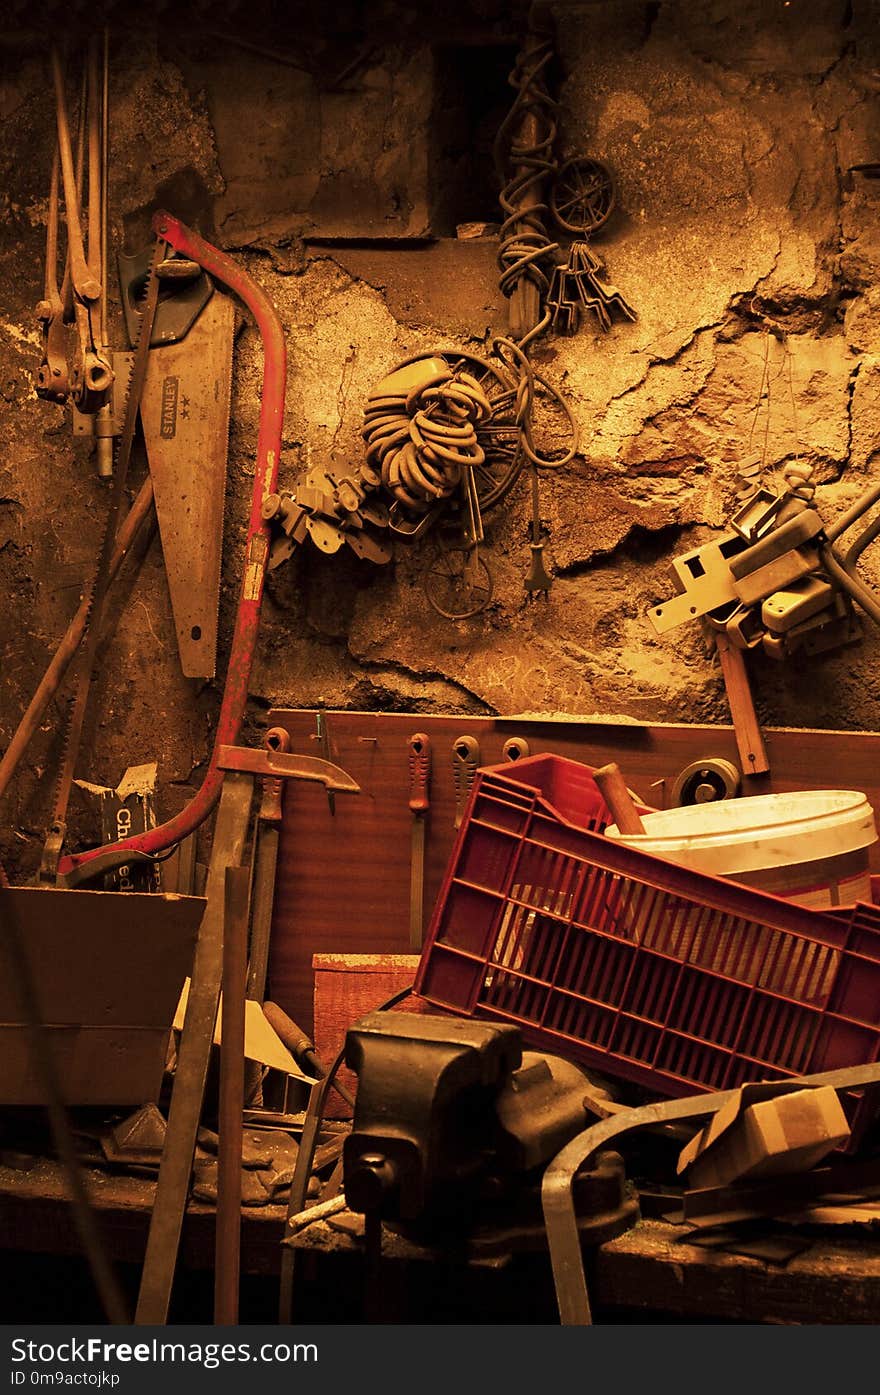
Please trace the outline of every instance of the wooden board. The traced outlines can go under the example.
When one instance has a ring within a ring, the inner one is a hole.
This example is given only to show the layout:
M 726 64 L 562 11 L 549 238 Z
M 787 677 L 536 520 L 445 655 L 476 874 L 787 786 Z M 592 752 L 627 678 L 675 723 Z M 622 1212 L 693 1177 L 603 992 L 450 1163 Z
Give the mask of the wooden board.
M 439 892 L 456 833 L 452 747 L 463 734 L 479 741 L 481 764 L 501 763 L 503 745 L 511 736 L 525 737 L 533 755 L 548 751 L 597 766 L 616 760 L 633 790 L 648 806 L 666 807 L 676 776 L 693 761 L 716 757 L 739 765 L 733 728 L 542 717 L 466 717 L 412 713 L 327 712 L 325 716 L 331 758 L 360 783 L 360 795 L 337 795 L 332 815 L 322 786 L 293 782 L 286 784 L 269 967 L 269 995 L 308 1031 L 312 1027 L 313 953 L 408 953 L 409 947 L 410 838 L 408 743 L 414 733 L 424 731 L 432 742 L 432 777 L 426 830 L 425 923 Z M 771 773 L 746 779 L 742 793 L 757 794 L 809 788 L 860 789 L 876 809 L 880 809 L 880 734 L 768 728 L 765 733 Z M 274 709 L 267 720 L 289 731 L 293 752 L 322 755 L 314 710 Z M 872 849 L 872 871 L 880 871 L 880 853 Z

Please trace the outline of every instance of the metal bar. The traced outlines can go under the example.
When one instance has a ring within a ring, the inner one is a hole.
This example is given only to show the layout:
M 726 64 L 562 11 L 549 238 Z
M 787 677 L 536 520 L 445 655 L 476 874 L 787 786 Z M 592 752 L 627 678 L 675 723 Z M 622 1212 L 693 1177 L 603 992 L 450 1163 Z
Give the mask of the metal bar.
M 167 1130 L 148 1236 L 135 1319 L 137 1325 L 163 1325 L 167 1319 L 216 1020 L 222 973 L 222 947 L 226 868 L 240 864 L 245 842 L 253 791 L 252 776 L 232 772 L 225 776 L 215 827 L 206 889 L 207 905 L 199 933 L 173 1088 Z
M 5 792 L 24 752 L 36 731 L 51 700 L 60 685 L 85 633 L 90 609 L 90 597 L 85 594 L 64 636 L 58 646 L 0 762 L 0 799 Z M 109 581 L 114 579 L 145 521 L 151 516 L 154 522 L 152 484 L 148 476 L 141 487 L 129 511 L 119 529 L 109 567 Z
M 324 759 L 291 753 L 275 752 L 257 748 L 223 745 L 216 754 L 217 767 L 222 771 L 238 771 L 263 776 L 321 782 L 330 789 L 353 793 L 359 792 L 360 787 L 344 770 Z
M 247 963 L 247 931 L 249 888 L 249 867 L 239 866 L 225 869 L 219 1099 L 218 1188 L 216 1217 L 214 1325 L 237 1325 L 239 1313 L 243 1131 L 245 1019 L 245 986 Z
M 838 583 L 857 603 L 875 623 L 880 624 L 880 604 L 874 594 L 858 577 L 847 570 L 833 545 L 830 542 L 820 548 L 820 556 L 823 565 Z
M 64 77 L 58 51 L 53 48 L 51 52 L 51 62 L 56 100 L 56 115 L 68 237 L 68 253 L 72 286 L 75 294 L 85 301 L 99 300 L 101 289 L 100 283 L 92 274 L 86 261 L 83 246 L 79 207 L 78 183 L 74 167 L 66 105 Z

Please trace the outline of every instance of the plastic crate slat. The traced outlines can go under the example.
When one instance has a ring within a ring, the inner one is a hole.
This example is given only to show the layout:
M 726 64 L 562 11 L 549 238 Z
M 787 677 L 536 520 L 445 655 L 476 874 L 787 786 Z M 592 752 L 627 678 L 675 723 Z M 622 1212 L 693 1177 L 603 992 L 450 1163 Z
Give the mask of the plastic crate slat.
M 747 1081 L 874 1060 L 880 1053 L 880 910 L 864 904 L 831 913 L 814 911 L 718 878 L 704 876 L 602 837 L 608 814 L 587 766 L 550 754 L 479 772 L 431 923 L 415 989 L 441 1005 L 517 1023 L 527 1039 L 669 1094 L 738 1085 Z

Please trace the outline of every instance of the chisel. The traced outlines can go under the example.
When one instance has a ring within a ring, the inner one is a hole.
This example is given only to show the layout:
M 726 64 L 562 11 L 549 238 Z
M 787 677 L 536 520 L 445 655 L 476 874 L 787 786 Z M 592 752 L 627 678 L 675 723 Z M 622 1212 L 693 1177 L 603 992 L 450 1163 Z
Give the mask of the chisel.
M 410 946 L 413 951 L 421 951 L 423 935 L 424 871 L 425 855 L 425 824 L 429 801 L 429 790 L 431 755 L 430 739 L 426 734 L 418 732 L 409 739 L 409 807 L 412 814 L 411 837 L 410 928 Z

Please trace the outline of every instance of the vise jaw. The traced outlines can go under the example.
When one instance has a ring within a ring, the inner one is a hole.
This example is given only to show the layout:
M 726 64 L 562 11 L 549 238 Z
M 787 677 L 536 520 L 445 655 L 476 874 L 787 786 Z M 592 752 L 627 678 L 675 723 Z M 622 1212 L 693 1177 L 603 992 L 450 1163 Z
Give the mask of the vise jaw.
M 388 1219 L 415 1220 L 430 1212 L 452 1212 L 461 1204 L 465 1190 L 484 1172 L 494 1127 L 493 1102 L 500 1086 L 520 1064 L 522 1055 L 519 1029 L 510 1025 L 408 1013 L 374 1012 L 361 1019 L 346 1035 L 346 1063 L 359 1077 L 353 1128 L 344 1145 L 344 1187 L 348 1208 Z

